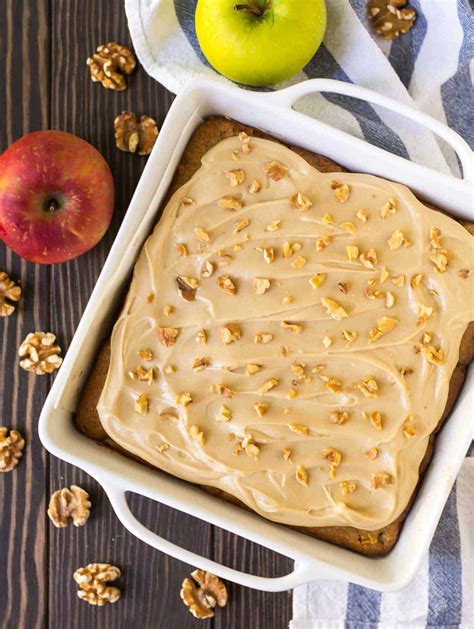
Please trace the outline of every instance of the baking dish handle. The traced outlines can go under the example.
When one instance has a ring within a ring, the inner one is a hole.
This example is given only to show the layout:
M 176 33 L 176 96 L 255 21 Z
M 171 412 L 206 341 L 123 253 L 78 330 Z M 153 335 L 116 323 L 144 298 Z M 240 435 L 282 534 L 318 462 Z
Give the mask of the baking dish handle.
M 116 488 L 113 483 L 100 481 L 119 520 L 132 534 L 156 549 L 186 563 L 214 574 L 222 578 L 247 587 L 270 592 L 286 591 L 311 580 L 315 578 L 315 566 L 301 559 L 295 560 L 294 568 L 292 572 L 281 577 L 271 578 L 262 577 L 246 573 L 230 568 L 179 546 L 152 532 L 139 522 L 130 510 L 126 498 L 125 490 Z
M 457 154 L 462 165 L 464 180 L 473 180 L 473 154 L 469 146 L 461 136 L 444 124 L 430 116 L 410 106 L 401 103 L 393 99 L 366 88 L 346 82 L 329 79 L 310 79 L 284 89 L 265 94 L 264 97 L 279 105 L 291 108 L 298 99 L 315 92 L 329 92 L 349 96 L 375 104 L 400 114 L 426 127 L 447 142 Z

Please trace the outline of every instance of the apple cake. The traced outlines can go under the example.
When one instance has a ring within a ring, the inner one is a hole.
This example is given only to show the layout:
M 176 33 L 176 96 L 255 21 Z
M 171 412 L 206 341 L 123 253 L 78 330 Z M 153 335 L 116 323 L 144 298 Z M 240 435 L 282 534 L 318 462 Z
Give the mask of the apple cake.
M 251 510 L 268 519 L 368 555 L 382 555 L 392 549 L 433 449 L 434 435 L 456 399 L 473 352 L 473 241 L 468 226 L 421 202 L 405 186 L 366 174 L 349 173 L 327 158 L 281 144 L 258 131 L 221 117 L 207 120 L 195 131 L 178 168 L 160 220 L 141 250 L 126 299 L 110 338 L 102 348 L 81 398 L 76 415 L 77 425 L 90 437 Z

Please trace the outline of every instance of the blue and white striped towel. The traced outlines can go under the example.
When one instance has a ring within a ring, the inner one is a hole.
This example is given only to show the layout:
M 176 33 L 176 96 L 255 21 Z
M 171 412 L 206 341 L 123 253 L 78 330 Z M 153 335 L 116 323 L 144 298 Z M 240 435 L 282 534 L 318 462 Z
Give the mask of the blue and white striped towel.
M 323 45 L 301 73 L 276 89 L 310 78 L 323 77 L 353 82 L 419 108 L 452 127 L 474 148 L 473 93 L 469 65 L 473 56 L 474 26 L 469 0 L 410 0 L 418 15 L 415 25 L 409 33 L 392 42 L 383 41 L 371 34 L 365 13 L 366 0 L 328 0 L 328 28 Z M 404 592 L 381 594 L 362 587 L 334 582 L 317 582 L 295 589 L 292 629 L 387 629 L 433 627 L 439 628 L 474 627 L 473 539 L 474 523 L 474 451 L 467 458 L 447 504 L 429 552 L 416 579 Z M 136 53 L 147 72 L 173 92 L 178 93 L 194 78 L 212 77 L 225 82 L 207 63 L 199 49 L 194 28 L 194 11 L 197 0 L 125 0 L 128 21 Z M 395 114 L 344 96 L 318 94 L 303 98 L 296 105 L 299 110 L 402 156 L 447 173 L 459 174 L 458 163 L 452 151 L 426 131 Z

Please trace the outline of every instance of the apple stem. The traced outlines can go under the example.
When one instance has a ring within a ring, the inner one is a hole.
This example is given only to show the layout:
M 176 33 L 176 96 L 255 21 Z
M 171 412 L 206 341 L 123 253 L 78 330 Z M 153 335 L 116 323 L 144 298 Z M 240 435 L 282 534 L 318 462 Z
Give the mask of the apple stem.
M 260 17 L 264 14 L 265 9 L 253 2 L 247 2 L 249 3 L 235 4 L 233 9 L 237 11 L 246 10 L 252 13 L 258 17 Z
M 53 197 L 49 197 L 45 202 L 44 207 L 44 211 L 52 214 L 56 212 L 61 208 L 61 204 Z

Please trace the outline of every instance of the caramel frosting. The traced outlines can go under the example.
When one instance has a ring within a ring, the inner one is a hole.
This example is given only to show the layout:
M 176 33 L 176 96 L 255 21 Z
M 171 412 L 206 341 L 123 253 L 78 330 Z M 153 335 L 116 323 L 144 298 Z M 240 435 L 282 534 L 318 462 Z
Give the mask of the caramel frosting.
M 242 135 L 222 141 L 206 154 L 197 173 L 173 195 L 139 256 L 125 306 L 113 330 L 110 367 L 98 409 L 103 428 L 116 443 L 157 467 L 187 481 L 216 487 L 233 495 L 261 515 L 278 522 L 302 526 L 348 525 L 369 530 L 381 529 L 401 515 L 415 489 L 429 437 L 442 417 L 463 334 L 474 315 L 473 240 L 460 223 L 423 205 L 405 186 L 364 174 L 318 172 L 293 151 L 277 143 Z

